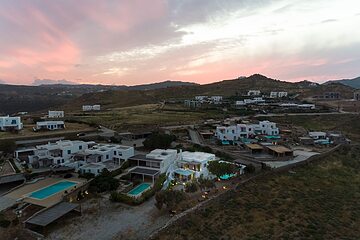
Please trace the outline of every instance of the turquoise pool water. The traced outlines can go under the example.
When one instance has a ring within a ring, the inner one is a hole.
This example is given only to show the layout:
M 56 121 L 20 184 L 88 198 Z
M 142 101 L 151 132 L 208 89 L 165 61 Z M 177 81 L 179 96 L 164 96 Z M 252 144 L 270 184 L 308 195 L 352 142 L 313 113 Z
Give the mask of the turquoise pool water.
M 176 169 L 174 172 L 181 175 L 186 176 L 190 176 L 193 172 L 194 171 L 183 169 Z
M 69 188 L 77 184 L 78 183 L 67 181 L 62 181 L 39 190 L 34 192 L 30 194 L 30 197 L 42 200 L 52 195 Z
M 129 196 L 130 195 L 136 196 L 140 194 L 146 190 L 150 188 L 151 184 L 147 183 L 141 183 L 141 184 L 137 186 L 128 192 Z
M 225 180 L 226 180 L 235 176 L 237 175 L 235 174 L 227 174 L 220 176 L 220 179 Z

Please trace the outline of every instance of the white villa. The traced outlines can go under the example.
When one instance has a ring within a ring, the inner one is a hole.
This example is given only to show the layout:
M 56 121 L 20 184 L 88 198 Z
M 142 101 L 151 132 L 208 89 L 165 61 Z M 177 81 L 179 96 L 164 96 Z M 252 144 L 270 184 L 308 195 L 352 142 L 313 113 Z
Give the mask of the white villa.
M 310 137 L 315 140 L 324 139 L 328 138 L 327 137 L 327 133 L 325 132 L 309 132 L 309 137 Z
M 14 129 L 17 130 L 21 130 L 23 127 L 23 123 L 22 125 L 21 118 L 19 117 L 11 117 L 8 115 L 9 116 L 4 116 L 0 117 L 0 130 L 3 131 Z
M 209 96 L 195 96 L 195 100 L 201 102 L 201 103 L 207 101 L 208 97 Z
M 83 172 L 82 169 L 87 169 L 85 166 L 91 163 L 95 164 L 100 163 L 110 170 L 117 168 L 123 162 L 134 155 L 134 148 L 132 147 L 113 144 L 97 144 L 94 142 L 74 141 L 67 140 L 63 141 L 58 141 L 54 143 L 49 143 L 44 145 L 40 145 L 33 148 L 23 149 L 18 150 L 15 152 L 15 156 L 18 161 L 29 163 L 34 168 L 46 167 L 59 165 L 72 167 Z
M 174 178 L 183 181 L 187 181 L 202 176 L 205 178 L 209 178 L 210 174 L 207 168 L 208 162 L 216 160 L 215 154 L 208 153 L 202 152 L 192 152 L 186 151 L 184 152 L 180 151 L 177 160 L 175 164 L 177 168 L 173 169 Z
M 218 104 L 222 103 L 223 97 L 221 96 L 211 96 L 210 98 L 210 102 L 214 104 Z
M 101 110 L 101 106 L 99 105 L 83 105 L 82 108 L 83 111 L 99 111 Z
M 216 134 L 215 134 L 218 139 L 222 141 L 226 140 L 230 140 L 233 141 L 240 140 L 240 138 L 248 138 L 255 135 L 259 134 L 268 135 L 279 135 L 279 130 L 276 125 L 276 123 L 268 121 L 261 121 L 257 124 L 240 124 L 228 126 L 218 126 L 216 129 Z
M 48 118 L 63 118 L 64 116 L 64 111 L 48 111 Z
M 41 122 L 37 122 L 36 125 L 36 129 L 39 130 L 45 129 L 50 130 L 56 130 L 63 129 L 65 128 L 65 124 L 64 121 L 45 121 Z
M 136 178 L 140 178 L 143 182 L 146 179 L 151 180 L 154 184 L 154 179 L 158 177 L 162 173 L 166 173 L 169 167 L 173 164 L 177 158 L 177 149 L 156 149 L 145 155 L 140 154 L 133 157 L 129 158 L 129 163 L 132 168 L 129 170 L 130 176 L 131 174 L 131 179 Z
M 271 92 L 270 94 L 270 98 L 279 98 L 286 97 L 288 96 L 288 92 Z
M 249 96 L 257 96 L 261 95 L 261 91 L 259 90 L 249 90 L 247 94 Z

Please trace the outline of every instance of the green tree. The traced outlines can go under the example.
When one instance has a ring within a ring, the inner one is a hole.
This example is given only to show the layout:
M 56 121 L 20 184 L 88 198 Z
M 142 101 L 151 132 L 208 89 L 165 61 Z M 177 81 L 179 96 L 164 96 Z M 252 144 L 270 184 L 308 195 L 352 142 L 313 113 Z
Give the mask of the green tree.
M 203 190 L 210 189 L 215 187 L 215 185 L 214 181 L 210 180 L 211 179 L 206 179 L 201 176 L 198 180 L 200 189 Z
M 5 153 L 13 153 L 16 149 L 16 144 L 14 140 L 2 140 L 4 141 L 0 141 L 0 151 L 3 151 Z
M 156 192 L 155 199 L 156 201 L 155 206 L 160 210 L 165 204 L 168 209 L 174 209 L 178 204 L 186 199 L 186 195 L 184 192 L 175 190 L 164 190 L 157 193 Z
M 185 186 L 185 190 L 186 192 L 190 192 L 192 193 L 197 191 L 198 189 L 198 185 L 197 183 L 193 181 L 190 181 L 186 183 Z
M 144 147 L 148 149 L 152 149 L 161 148 L 165 149 L 170 147 L 172 142 L 177 138 L 173 135 L 164 134 L 160 133 L 154 133 L 143 142 Z
M 255 171 L 256 170 L 254 165 L 252 164 L 250 164 L 246 166 L 244 170 L 246 173 L 254 173 Z
M 233 164 L 228 163 L 224 162 L 214 161 L 209 162 L 207 169 L 208 167 L 209 172 L 215 175 L 219 178 L 221 176 L 228 174 L 232 174 L 236 172 L 236 166 Z

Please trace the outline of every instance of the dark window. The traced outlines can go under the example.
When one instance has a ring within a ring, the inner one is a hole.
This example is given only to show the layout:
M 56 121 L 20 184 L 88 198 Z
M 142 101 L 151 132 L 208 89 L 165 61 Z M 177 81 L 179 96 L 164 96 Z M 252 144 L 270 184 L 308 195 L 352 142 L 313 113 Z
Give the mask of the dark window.
M 82 146 L 80 144 L 79 149 L 80 150 L 82 150 Z
M 67 153 L 70 154 L 71 154 L 71 150 L 67 150 Z

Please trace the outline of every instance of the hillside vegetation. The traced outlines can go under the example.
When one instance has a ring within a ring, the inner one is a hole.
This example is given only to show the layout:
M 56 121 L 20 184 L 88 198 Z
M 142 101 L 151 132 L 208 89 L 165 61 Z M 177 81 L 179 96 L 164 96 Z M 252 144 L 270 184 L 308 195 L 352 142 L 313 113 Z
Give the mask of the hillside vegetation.
M 286 91 L 292 94 L 299 94 L 301 98 L 323 95 L 326 92 L 340 92 L 342 97 L 351 98 L 353 95 L 353 88 L 338 83 L 327 85 L 322 85 L 312 86 L 303 82 L 295 83 L 271 79 L 259 74 L 255 74 L 249 77 L 230 80 L 226 80 L 209 84 L 199 85 L 186 85 L 173 87 L 169 87 L 165 89 L 159 89 L 143 91 L 109 91 L 87 94 L 84 95 L 70 104 L 66 105 L 66 109 L 72 110 L 80 109 L 82 104 L 102 104 L 105 108 L 133 106 L 138 104 L 155 103 L 160 101 L 176 99 L 179 100 L 192 98 L 197 95 L 216 95 L 227 96 L 244 95 L 250 90 L 261 90 L 263 94 L 268 94 L 272 91 Z
M 360 146 L 347 146 L 340 149 L 316 163 L 296 169 L 291 173 L 286 173 L 279 175 L 270 175 L 241 186 L 239 190 L 230 192 L 211 202 L 207 206 L 188 215 L 161 232 L 155 239 L 164 240 L 197 239 L 326 239 L 359 239 L 360 233 Z

